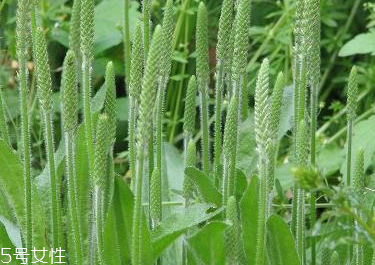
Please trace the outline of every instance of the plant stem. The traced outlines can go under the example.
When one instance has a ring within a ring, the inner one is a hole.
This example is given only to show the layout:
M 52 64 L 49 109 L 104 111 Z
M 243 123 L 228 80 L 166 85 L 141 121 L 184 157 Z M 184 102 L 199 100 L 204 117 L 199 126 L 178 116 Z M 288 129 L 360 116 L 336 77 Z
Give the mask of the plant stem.
M 83 78 L 82 82 L 83 90 L 83 115 L 85 130 L 86 142 L 88 151 L 89 171 L 91 175 L 94 168 L 94 155 L 93 134 L 92 127 L 91 104 L 91 60 L 85 56 L 83 56 Z
M 224 85 L 224 67 L 223 63 L 219 62 L 218 63 L 217 82 L 215 100 L 215 145 L 214 150 L 215 154 L 214 159 L 215 178 L 214 183 L 218 189 L 220 181 L 218 169 L 221 164 L 221 149 L 222 141 L 221 137 L 222 133 L 221 134 L 222 126 L 222 101 Z
M 1 83 L 0 86 L 0 137 L 10 146 L 11 146 L 11 142 L 9 136 L 8 129 L 6 121 L 6 117 L 4 107 L 3 96 L 1 88 Z
M 143 32 L 144 48 L 144 52 L 145 62 L 147 61 L 147 57 L 149 49 L 150 43 L 150 3 L 149 1 L 151 0 L 144 0 L 142 1 L 142 5 L 143 25 Z
M 23 170 L 24 189 L 25 211 L 25 221 L 26 219 L 25 231 L 23 235 L 26 247 L 29 251 L 32 247 L 33 239 L 33 230 L 32 225 L 33 221 L 32 204 L 32 192 L 31 169 L 30 133 L 29 128 L 28 105 L 28 86 L 27 82 L 28 78 L 27 60 L 26 56 L 27 52 L 26 37 L 27 39 L 27 30 L 28 4 L 24 1 L 18 1 L 17 12 L 16 32 L 17 36 L 16 40 L 17 50 L 17 55 L 19 63 L 19 71 L 18 75 L 19 85 L 20 110 L 21 116 L 21 145 L 20 152 L 22 160 Z
M 129 83 L 130 76 L 131 58 L 131 47 L 130 38 L 129 17 L 129 13 L 130 5 L 129 0 L 124 0 L 124 13 L 123 22 L 124 50 L 125 70 L 125 83 L 128 87 Z
M 144 158 L 144 150 L 138 148 L 137 159 L 137 172 L 136 176 L 135 195 L 134 209 L 133 218 L 132 231 L 133 231 L 131 248 L 132 258 L 132 265 L 141 265 L 142 241 L 141 237 L 142 235 L 141 227 L 142 223 L 141 218 L 143 218 L 142 213 L 142 182 Z
M 265 226 L 266 222 L 265 218 L 266 216 L 267 200 L 268 198 L 267 191 L 266 168 L 264 164 L 265 163 L 261 163 L 259 173 L 260 171 L 259 192 L 259 196 L 258 201 L 259 205 L 258 210 L 258 220 L 257 237 L 256 254 L 255 265 L 263 265 L 265 262 L 264 257 L 265 257 L 264 253 L 265 247 Z
M 352 158 L 351 160 L 352 154 L 352 147 L 353 125 L 353 121 L 351 120 L 349 120 L 347 126 L 347 161 L 346 176 L 345 185 L 346 187 L 350 187 L 351 183 L 351 166 Z
M 130 170 L 132 178 L 132 180 L 135 180 L 136 172 L 136 146 L 135 139 L 136 119 L 136 111 L 137 105 L 136 100 L 134 97 L 130 96 L 129 101 L 130 99 L 129 108 L 129 125 L 128 123 L 129 129 L 128 127 L 129 133 L 128 132 L 129 138 L 129 148 L 128 146 L 129 152 L 129 156 Z M 132 181 L 132 186 L 134 192 L 135 189 L 135 181 Z
M 98 251 L 97 255 L 99 260 L 99 264 L 105 264 L 104 257 L 103 258 L 104 250 L 104 246 L 103 229 L 104 221 L 103 223 L 104 215 L 103 217 L 104 203 L 104 198 L 103 191 L 101 187 L 96 186 L 94 190 L 93 199 L 94 204 L 95 206 L 94 210 L 96 234 L 96 239 L 97 251 Z
M 72 240 L 73 242 L 75 258 L 75 264 L 82 264 L 82 255 L 81 234 L 79 224 L 79 212 L 77 206 L 77 196 L 78 192 L 76 182 L 74 163 L 75 159 L 74 154 L 74 150 L 75 142 L 76 138 L 74 134 L 65 133 L 66 170 L 67 175 L 68 191 L 68 199 L 70 215 L 70 220 L 73 238 Z
M 50 111 L 42 110 L 43 117 L 44 121 L 45 131 L 45 140 L 47 159 L 49 176 L 50 178 L 51 202 L 52 216 L 52 223 L 53 247 L 56 248 L 61 247 L 62 238 L 61 235 L 62 230 L 61 229 L 61 219 L 59 203 L 59 185 L 56 176 L 56 171 L 54 153 L 53 128 L 52 130 L 52 119 Z
M 200 92 L 201 108 L 201 123 L 203 135 L 202 139 L 203 163 L 203 171 L 208 177 L 209 175 L 209 135 L 208 116 L 208 112 L 207 99 L 208 95 L 205 93 Z

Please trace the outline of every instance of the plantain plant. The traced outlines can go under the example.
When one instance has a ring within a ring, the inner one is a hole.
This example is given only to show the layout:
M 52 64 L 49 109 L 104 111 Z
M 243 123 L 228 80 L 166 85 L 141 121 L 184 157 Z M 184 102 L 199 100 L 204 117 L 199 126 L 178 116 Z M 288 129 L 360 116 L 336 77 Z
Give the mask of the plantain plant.
M 198 9 L 197 19 L 196 40 L 196 48 L 197 54 L 196 65 L 197 65 L 196 69 L 197 85 L 200 97 L 200 111 L 202 135 L 202 146 L 203 170 L 208 176 L 210 171 L 210 137 L 208 120 L 209 116 L 208 105 L 208 87 L 210 78 L 209 74 L 208 41 L 208 22 L 207 11 L 206 7 L 203 2 L 200 2 Z
M 36 34 L 35 56 L 36 62 L 37 79 L 38 89 L 38 95 L 41 108 L 41 112 L 43 119 L 45 144 L 48 167 L 48 174 L 50 179 L 52 223 L 53 245 L 57 247 L 62 245 L 63 240 L 62 235 L 61 215 L 60 196 L 60 185 L 58 177 L 56 175 L 56 169 L 54 153 L 55 151 L 53 134 L 52 111 L 52 84 L 48 58 L 47 47 L 44 34 L 42 29 L 38 27 Z
M 3 106 L 7 99 L 0 91 L 0 176 L 0 208 L 4 214 L 0 218 L 0 244 L 2 248 L 19 244 L 32 250 L 33 245 L 67 249 L 67 263 L 72 264 L 253 264 L 258 265 L 293 264 L 332 264 L 351 263 L 362 265 L 375 257 L 363 243 L 374 246 L 373 213 L 367 204 L 365 181 L 366 172 L 373 169 L 365 163 L 368 149 L 359 149 L 352 171 L 353 134 L 363 127 L 355 127 L 358 96 L 357 68 L 353 67 L 349 77 L 347 107 L 347 144 L 343 187 L 332 188 L 324 182 L 318 157 L 325 144 L 316 139 L 319 89 L 320 85 L 320 0 L 298 0 L 282 4 L 295 11 L 295 24 L 293 30 L 293 62 L 291 76 L 287 68 L 276 75 L 267 58 L 263 59 L 255 81 L 254 108 L 250 106 L 254 64 L 262 53 L 258 51 L 248 66 L 248 51 L 255 46 L 249 41 L 252 0 L 223 0 L 218 27 L 216 50 L 212 49 L 211 18 L 213 10 L 210 2 L 184 1 L 179 9 L 178 1 L 166 0 L 163 19 L 154 15 L 158 3 L 148 0 L 141 1 L 141 15 L 133 29 L 130 8 L 134 4 L 129 0 L 123 1 L 123 26 L 125 91 L 129 99 L 128 132 L 121 140 L 117 126 L 118 108 L 116 77 L 120 70 L 117 58 L 106 64 L 103 87 L 91 98 L 91 93 L 101 79 L 93 75 L 93 69 L 100 71 L 94 60 L 94 45 L 98 41 L 94 37 L 94 0 L 73 0 L 70 22 L 69 47 L 63 63 L 60 89 L 62 134 L 59 148 L 54 148 L 60 137 L 53 124 L 55 79 L 49 63 L 45 33 L 38 25 L 46 26 L 38 1 L 18 0 L 16 20 L 16 45 L 20 109 L 20 128 L 12 121 L 21 132 L 20 137 L 13 137 Z M 176 78 L 173 61 L 178 61 L 180 48 L 195 59 L 196 67 L 190 67 L 190 58 L 184 62 L 180 94 L 186 89 L 182 133 L 174 140 L 182 152 L 172 148 L 164 149 L 163 137 L 164 125 L 170 113 L 164 111 L 166 96 Z M 28 54 L 32 50 L 43 131 L 45 151 L 40 151 L 40 159 L 46 158 L 46 166 L 31 159 L 31 153 L 36 147 L 30 135 L 31 118 L 35 112 L 28 105 L 33 99 L 33 82 L 29 82 Z M 322 239 L 314 234 L 315 230 L 330 227 L 331 217 L 340 224 L 341 216 L 345 216 L 342 227 L 352 229 L 355 243 L 350 243 L 346 254 L 337 245 L 344 241 L 322 232 L 328 238 Z M 294 188 L 286 190 L 280 172 L 288 162 L 296 166 Z M 179 32 L 183 27 L 186 36 L 195 32 L 195 45 L 180 45 Z M 18 177 L 8 178 L 12 171 L 23 172 L 23 198 L 18 199 Z M 20 244 L 9 231 L 11 222 L 16 222 L 23 238 Z M 290 117 L 292 121 L 292 144 L 282 135 Z M 44 191 L 50 196 L 47 209 L 39 202 Z M 330 208 L 317 220 L 317 207 Z M 127 152 L 120 152 L 121 141 L 127 141 Z M 251 153 L 256 163 L 252 164 L 244 152 Z M 48 175 L 47 189 L 39 180 Z M 126 169 L 132 174 L 130 180 L 123 177 Z M 44 172 L 33 181 L 32 172 Z M 20 162 L 11 148 L 16 148 L 21 157 Z M 153 21 L 162 21 L 162 25 L 152 26 Z M 210 101 L 211 87 L 216 97 Z M 295 106 L 287 106 L 290 96 Z M 211 81 L 210 67 L 216 75 Z M 211 151 L 211 127 L 214 132 Z M 289 81 L 295 95 L 290 95 Z M 201 114 L 197 118 L 197 104 Z M 326 198 L 333 203 L 322 202 Z

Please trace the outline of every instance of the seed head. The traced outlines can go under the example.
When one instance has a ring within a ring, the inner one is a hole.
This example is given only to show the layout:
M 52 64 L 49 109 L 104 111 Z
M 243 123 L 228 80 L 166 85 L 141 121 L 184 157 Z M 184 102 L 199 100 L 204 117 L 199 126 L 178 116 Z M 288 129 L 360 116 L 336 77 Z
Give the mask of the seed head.
M 162 40 L 161 28 L 159 24 L 155 29 L 153 36 L 145 70 L 145 74 L 143 80 L 142 90 L 141 95 L 138 122 L 138 132 L 137 136 L 139 148 L 144 148 L 145 144 L 149 139 L 149 133 L 152 128 L 152 124 L 153 112 L 155 105 L 157 86 L 158 79 L 159 73 L 159 64 L 161 57 L 162 46 L 161 48 Z
M 162 213 L 161 196 L 161 177 L 160 170 L 156 167 L 153 171 L 151 178 L 150 195 L 150 214 L 152 219 L 159 221 L 161 220 Z
M 218 40 L 216 52 L 217 60 L 223 63 L 228 59 L 229 55 L 229 46 L 230 38 L 227 37 L 231 35 L 231 34 L 233 19 L 233 0 L 224 0 L 222 6 L 220 19 L 219 21 Z
M 273 92 L 271 98 L 271 104 L 270 125 L 270 132 L 274 139 L 277 139 L 277 137 L 279 129 L 280 117 L 280 113 L 282 105 L 283 93 L 285 82 L 284 77 L 282 72 L 281 71 L 277 77 L 277 78 Z
M 110 137 L 112 140 L 115 139 L 116 135 L 117 110 L 116 101 L 116 96 L 115 75 L 112 61 L 107 64 L 106 70 L 105 81 L 105 85 L 107 89 L 106 92 L 106 96 L 104 104 L 104 111 L 108 117 L 108 121 L 109 129 L 111 137 Z
M 108 116 L 105 114 L 100 114 L 98 122 L 96 132 L 95 154 L 94 167 L 93 178 L 94 176 L 94 182 L 97 187 L 105 188 L 106 182 L 107 173 L 108 166 L 107 164 L 110 145 L 110 134 L 108 131 Z
M 45 37 L 42 29 L 38 27 L 36 34 L 36 42 L 35 46 L 36 50 L 35 56 L 36 62 L 36 69 L 38 89 L 38 94 L 41 107 L 46 111 L 50 111 L 52 108 L 52 85 L 51 76 L 48 57 L 47 51 L 47 47 Z
M 350 73 L 348 85 L 347 102 L 347 116 L 348 120 L 352 120 L 355 119 L 357 106 L 358 88 L 357 74 L 357 70 L 355 66 L 353 66 Z
M 185 166 L 188 167 L 192 167 L 196 165 L 196 147 L 194 142 L 191 138 L 190 140 L 187 147 L 186 159 Z M 190 178 L 189 176 L 185 175 L 183 185 L 183 197 L 186 199 L 190 199 L 194 197 L 194 183 Z
M 235 155 L 237 142 L 238 120 L 238 101 L 237 97 L 232 97 L 231 101 L 230 102 L 229 108 L 227 116 L 226 124 L 224 132 L 223 147 L 223 154 L 226 159 L 231 160 L 232 160 Z
M 80 28 L 81 26 L 81 51 L 84 57 L 88 59 L 92 59 L 93 48 L 94 38 L 94 4 L 93 0 L 82 0 L 81 5 L 81 10 L 80 15 L 81 23 Z
M 257 145 L 257 150 L 260 155 L 263 154 L 266 150 L 267 143 L 267 139 L 269 136 L 268 120 L 269 120 L 268 100 L 269 80 L 269 64 L 268 59 L 264 59 L 260 68 L 256 84 L 255 97 L 254 117 L 255 127 L 255 137 Z
M 134 35 L 133 43 L 133 47 L 131 57 L 130 83 L 130 91 L 129 89 L 130 96 L 134 97 L 139 102 L 140 98 L 142 87 L 143 67 L 144 61 L 143 53 L 144 55 L 141 24 L 138 20 L 136 27 Z
M 233 81 L 237 81 L 241 76 L 245 74 L 246 71 L 248 43 L 248 31 L 250 24 L 250 0 L 239 0 L 238 5 L 237 12 L 235 20 L 234 29 L 234 47 L 233 56 L 232 71 L 232 75 Z
M 171 62 L 173 49 L 172 45 L 175 23 L 174 19 L 173 6 L 173 0 L 168 0 L 166 4 L 163 21 L 162 28 L 163 42 L 162 46 L 164 50 L 162 57 L 161 75 L 165 81 L 163 82 L 167 82 L 170 72 L 171 66 Z M 162 84 L 165 85 L 167 84 Z
M 81 31 L 80 18 L 81 16 L 80 11 L 81 13 L 81 0 L 74 0 L 72 8 L 72 12 L 70 24 L 69 45 L 69 46 L 74 52 L 76 56 L 80 56 L 80 51 Z
M 359 149 L 357 155 L 356 159 L 356 163 L 354 177 L 354 181 L 353 183 L 356 194 L 361 198 L 363 198 L 363 195 L 365 190 L 364 171 L 364 153 L 363 149 Z
M 76 74 L 75 63 L 75 56 L 73 51 L 69 50 L 66 55 L 63 66 L 62 78 L 61 83 L 61 99 L 62 105 L 63 123 L 65 131 L 69 133 L 73 133 L 76 131 L 78 123 L 77 119 L 78 117 L 78 94 Z
M 297 152 L 296 156 L 298 166 L 303 166 L 307 164 L 308 158 L 308 130 L 306 124 L 304 120 L 301 120 L 298 128 L 297 135 L 296 152 Z
M 196 115 L 196 99 L 197 87 L 196 80 L 195 76 L 192 76 L 189 81 L 185 101 L 184 121 L 183 128 L 185 133 L 188 133 L 192 135 L 194 134 Z
M 197 23 L 196 34 L 196 49 L 197 53 L 196 66 L 196 72 L 198 87 L 199 91 L 205 94 L 207 93 L 209 78 L 209 57 L 208 34 L 208 22 L 207 11 L 206 7 L 203 2 L 200 2 L 198 9 Z

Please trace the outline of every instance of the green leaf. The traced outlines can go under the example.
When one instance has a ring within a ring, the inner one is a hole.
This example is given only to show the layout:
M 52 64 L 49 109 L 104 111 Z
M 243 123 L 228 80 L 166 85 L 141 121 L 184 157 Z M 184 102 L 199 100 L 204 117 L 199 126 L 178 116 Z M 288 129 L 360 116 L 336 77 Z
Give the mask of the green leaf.
M 8 236 L 9 232 L 6 230 L 4 225 L 0 223 L 0 249 L 2 249 L 2 254 L 0 258 L 3 262 L 2 263 L 8 262 L 10 259 L 10 262 L 6 264 L 17 265 L 15 264 L 19 265 L 21 260 L 16 260 L 15 257 L 15 247 L 14 245 Z M 11 256 L 10 257 L 6 255 L 4 254 L 8 254 Z M 10 249 L 5 249 L 8 248 Z
M 225 264 L 225 240 L 224 242 L 225 234 L 225 230 L 228 225 L 223 222 L 214 221 L 206 225 L 197 232 L 197 233 L 187 239 L 189 247 L 188 249 L 194 253 L 193 257 L 197 260 L 196 263 L 199 264 L 214 265 L 218 265 Z
M 253 115 L 249 115 L 247 119 L 239 125 L 238 141 L 237 154 L 237 167 L 243 171 L 247 175 L 251 175 L 256 168 L 257 158 L 255 150 L 255 143 L 254 126 Z
M 220 206 L 222 202 L 221 194 L 216 188 L 214 184 L 208 176 L 203 172 L 194 167 L 187 167 L 185 170 L 185 174 L 194 181 L 198 190 L 200 195 L 201 195 L 203 200 L 207 203 L 209 203 L 213 204 L 217 206 Z
M 284 88 L 283 93 L 282 105 L 280 111 L 280 120 L 278 134 L 278 139 L 281 139 L 292 127 L 293 120 L 294 106 L 294 91 L 293 86 L 288 86 Z
M 8 146 L 3 140 L 0 140 L 0 177 L 1 181 L 0 186 L 2 193 L 6 198 L 7 203 L 8 201 L 10 211 L 12 211 L 17 221 L 17 225 L 24 231 L 25 227 L 25 209 L 24 192 L 23 169 L 22 165 L 17 155 Z M 34 215 L 33 226 L 33 245 L 38 249 L 49 246 L 45 241 L 45 218 L 38 192 L 35 186 L 33 186 L 32 210 Z
M 255 250 L 256 242 L 258 218 L 258 199 L 257 201 L 258 193 L 258 178 L 255 176 L 253 176 L 246 190 L 240 203 L 240 212 L 242 227 L 242 234 L 244 245 L 244 249 L 248 264 L 255 264 L 255 257 L 256 253 Z
M 359 54 L 366 54 L 371 53 L 373 56 L 375 53 L 375 30 L 371 30 L 370 32 L 357 35 L 343 46 L 339 52 L 339 56 L 343 57 L 348 56 Z
M 96 55 L 105 50 L 121 43 L 123 40 L 121 29 L 122 25 L 123 9 L 123 1 L 113 0 L 101 1 L 95 8 L 94 25 L 95 34 L 94 49 L 94 54 Z M 130 32 L 132 36 L 135 29 L 136 22 L 140 13 L 137 11 L 139 4 L 135 1 L 130 1 L 129 17 Z
M 162 221 L 160 225 L 155 228 L 151 233 L 153 260 L 156 260 L 170 244 L 174 242 L 178 237 L 184 233 L 190 228 L 210 219 L 218 214 L 222 212 L 222 208 L 221 208 L 213 212 L 206 213 L 212 206 L 205 204 L 194 204 L 183 212 L 178 213 L 174 213 Z
M 271 215 L 267 221 L 267 250 L 269 265 L 299 265 L 300 263 L 296 249 L 294 239 L 292 235 L 289 227 L 281 217 L 277 215 Z
M 115 182 L 115 189 L 111 208 L 110 208 L 105 225 L 104 242 L 105 247 L 104 252 L 106 263 L 115 265 L 123 263 L 126 264 L 130 264 L 131 260 L 130 254 L 131 250 L 130 246 L 131 242 L 132 225 L 133 211 L 134 197 L 127 184 L 122 180 L 116 177 Z

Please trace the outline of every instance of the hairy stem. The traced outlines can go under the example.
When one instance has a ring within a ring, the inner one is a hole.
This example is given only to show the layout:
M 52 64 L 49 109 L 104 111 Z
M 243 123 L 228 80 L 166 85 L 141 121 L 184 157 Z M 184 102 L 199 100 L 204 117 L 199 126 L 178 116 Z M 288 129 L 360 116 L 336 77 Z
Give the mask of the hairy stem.
M 83 251 L 81 243 L 81 234 L 79 224 L 79 213 L 77 205 L 77 196 L 78 192 L 76 183 L 75 168 L 74 163 L 75 159 L 74 157 L 75 135 L 73 134 L 65 133 L 65 139 L 66 161 L 66 168 L 68 188 L 68 198 L 70 218 L 71 227 L 72 231 L 74 252 L 75 256 L 75 260 L 74 264 L 78 265 L 83 263 L 82 256 Z

